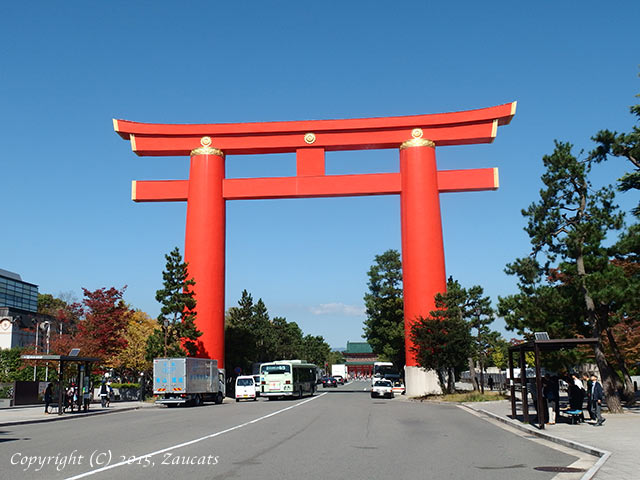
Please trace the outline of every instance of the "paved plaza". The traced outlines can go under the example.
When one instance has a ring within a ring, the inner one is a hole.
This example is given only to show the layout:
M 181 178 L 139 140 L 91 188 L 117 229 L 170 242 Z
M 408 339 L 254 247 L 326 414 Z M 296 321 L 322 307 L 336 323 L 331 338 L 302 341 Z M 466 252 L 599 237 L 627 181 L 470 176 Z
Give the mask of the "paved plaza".
M 569 444 L 585 452 L 591 449 L 599 452 L 601 459 L 593 472 L 587 478 L 593 478 L 599 480 L 623 480 L 640 479 L 640 468 L 638 443 L 640 439 L 640 406 L 625 409 L 625 414 L 611 415 L 604 412 L 603 416 L 606 420 L 603 426 L 595 427 L 592 422 L 581 423 L 572 425 L 566 419 L 554 425 L 546 425 L 544 430 L 540 430 L 535 426 L 525 424 L 511 419 L 511 405 L 509 399 L 504 401 L 468 403 L 464 406 L 493 418 L 498 419 L 509 425 L 515 426 L 526 429 L 535 435 L 545 437 L 565 445 Z M 517 401 L 517 416 L 521 415 L 521 403 Z

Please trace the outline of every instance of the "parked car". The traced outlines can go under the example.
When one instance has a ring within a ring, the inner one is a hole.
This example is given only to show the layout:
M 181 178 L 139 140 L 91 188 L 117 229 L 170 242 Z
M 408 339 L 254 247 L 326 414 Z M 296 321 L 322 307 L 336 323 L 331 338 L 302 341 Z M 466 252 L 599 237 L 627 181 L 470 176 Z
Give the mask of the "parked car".
M 344 377 L 343 377 L 340 375 L 336 375 L 332 378 L 335 378 L 339 385 L 344 385 L 345 382 Z
M 392 382 L 388 380 L 384 379 L 380 379 L 375 381 L 372 387 L 371 394 L 371 398 L 381 397 L 388 398 L 394 398 L 393 387 Z
M 237 403 L 242 399 L 246 399 L 257 400 L 256 390 L 255 386 L 255 382 L 253 376 L 240 376 L 236 378 L 235 393 L 235 398 Z
M 333 387 L 337 388 L 338 384 L 337 380 L 333 377 L 326 377 L 324 378 L 323 379 L 323 388 L 332 387 Z

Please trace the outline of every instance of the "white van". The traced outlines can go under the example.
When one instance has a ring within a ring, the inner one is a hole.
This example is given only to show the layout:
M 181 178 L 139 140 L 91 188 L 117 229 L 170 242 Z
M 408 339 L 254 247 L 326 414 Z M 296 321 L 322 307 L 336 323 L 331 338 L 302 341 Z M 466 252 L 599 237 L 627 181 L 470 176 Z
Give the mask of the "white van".
M 260 396 L 261 382 L 261 376 L 259 375 L 253 375 L 255 386 L 256 397 Z
M 236 378 L 235 391 L 235 398 L 237 403 L 242 399 L 250 399 L 257 400 L 256 392 L 255 381 L 253 376 L 240 376 Z

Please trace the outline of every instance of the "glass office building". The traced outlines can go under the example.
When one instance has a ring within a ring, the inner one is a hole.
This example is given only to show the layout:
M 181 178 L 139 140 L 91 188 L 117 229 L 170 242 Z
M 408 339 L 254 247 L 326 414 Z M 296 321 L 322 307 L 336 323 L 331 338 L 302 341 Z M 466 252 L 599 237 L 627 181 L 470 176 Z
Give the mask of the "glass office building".
M 0 269 L 0 307 L 9 307 L 35 313 L 37 312 L 38 296 L 38 286 L 30 283 L 24 282 L 18 274 Z

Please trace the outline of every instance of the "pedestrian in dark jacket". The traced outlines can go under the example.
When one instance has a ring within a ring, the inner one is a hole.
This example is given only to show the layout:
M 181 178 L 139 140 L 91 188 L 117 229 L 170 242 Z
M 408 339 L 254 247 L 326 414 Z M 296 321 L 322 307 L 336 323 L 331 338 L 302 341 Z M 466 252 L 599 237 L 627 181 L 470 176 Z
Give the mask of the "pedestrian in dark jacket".
M 552 376 L 546 375 L 543 393 L 548 405 L 548 419 L 550 424 L 555 424 L 559 413 L 559 379 L 556 375 Z
M 595 412 L 596 422 L 595 426 L 600 426 L 604 423 L 605 419 L 602 418 L 601 411 L 602 402 L 604 399 L 604 394 L 602 386 L 595 375 L 591 376 L 592 385 L 591 394 L 592 410 Z
M 45 414 L 49 414 L 48 410 L 49 406 L 52 402 L 53 393 L 52 390 L 52 383 L 48 383 L 44 393 L 45 408 L 44 412 Z
M 582 375 L 582 380 L 586 390 L 586 403 L 589 414 L 591 420 L 595 420 L 595 414 L 592 408 L 591 396 L 592 386 L 592 382 L 589 375 L 586 373 Z

